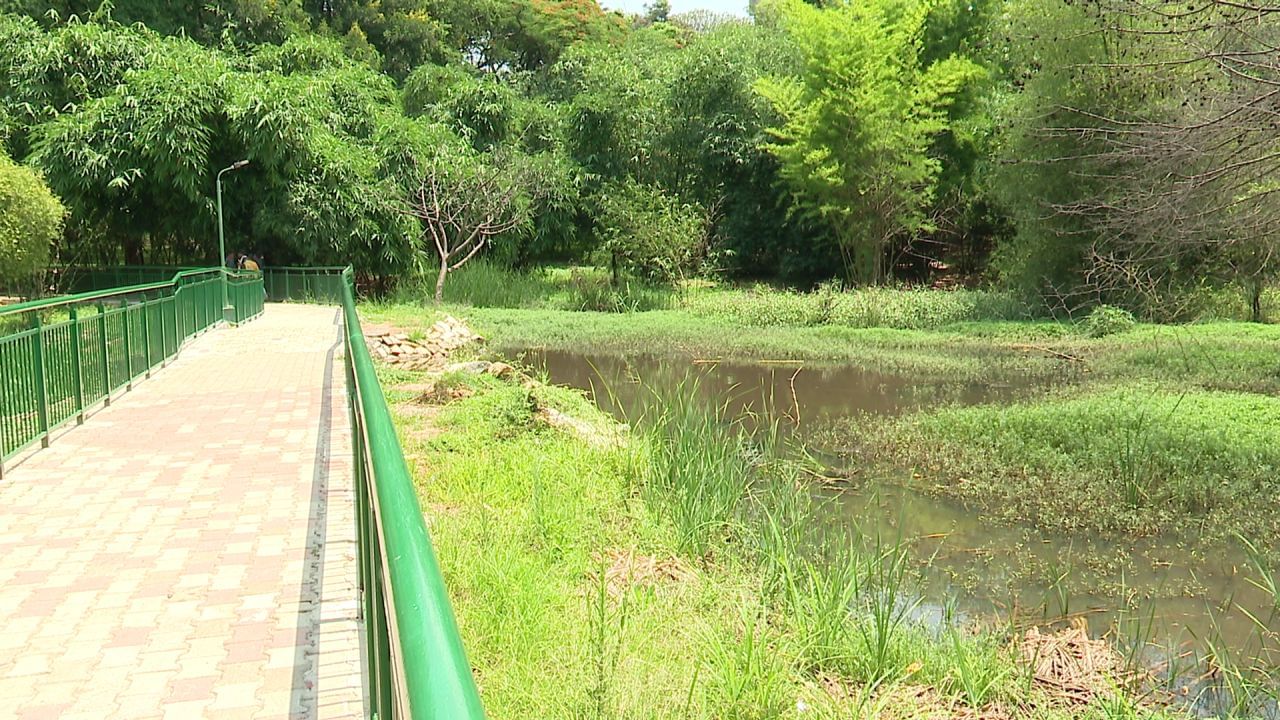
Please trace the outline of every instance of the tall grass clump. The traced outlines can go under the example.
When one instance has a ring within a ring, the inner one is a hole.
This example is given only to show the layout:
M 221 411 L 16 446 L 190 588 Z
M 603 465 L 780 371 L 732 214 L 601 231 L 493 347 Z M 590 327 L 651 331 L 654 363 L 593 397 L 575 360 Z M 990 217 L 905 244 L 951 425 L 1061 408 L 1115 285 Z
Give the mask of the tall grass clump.
M 476 259 L 449 274 L 444 289 L 445 303 L 487 308 L 539 308 L 545 298 L 554 291 L 554 286 L 546 271 L 540 269 L 521 271 L 483 259 Z M 420 305 L 433 303 L 434 279 L 423 276 L 401 279 L 389 298 L 392 303 L 408 305 Z
M 483 259 L 477 259 L 450 273 L 444 289 L 444 301 L 449 304 L 483 308 L 577 311 L 620 313 L 641 312 L 671 307 L 675 293 L 672 288 L 657 286 L 632 278 L 624 278 L 615 283 L 609 274 L 602 269 L 589 267 L 517 269 Z M 396 303 L 418 305 L 432 302 L 434 278 L 418 277 L 401 282 L 390 299 Z
M 730 418 L 727 402 L 705 407 L 699 400 L 695 378 L 683 381 L 670 390 L 661 391 L 653 411 L 655 415 L 642 421 L 642 426 L 647 427 L 651 451 L 644 490 L 646 502 L 669 521 L 676 535 L 676 543 L 681 552 L 697 557 L 705 557 L 729 536 L 738 519 L 740 506 L 752 483 L 753 464 L 745 450 L 747 439 L 741 428 Z
M 961 322 L 1029 319 L 1031 315 L 1029 307 L 1012 295 L 995 291 L 892 288 L 864 288 L 844 290 L 833 284 L 825 284 L 813 292 L 801 293 L 761 287 L 742 290 L 713 290 L 690 293 L 683 305 L 694 315 L 726 319 L 736 323 L 762 327 L 781 326 L 815 326 L 828 325 L 852 328 L 932 329 Z
M 574 311 L 586 311 L 616 313 L 644 312 L 668 308 L 674 291 L 627 278 L 615 284 L 607 275 L 574 269 L 570 273 L 562 293 L 551 301 L 559 309 Z

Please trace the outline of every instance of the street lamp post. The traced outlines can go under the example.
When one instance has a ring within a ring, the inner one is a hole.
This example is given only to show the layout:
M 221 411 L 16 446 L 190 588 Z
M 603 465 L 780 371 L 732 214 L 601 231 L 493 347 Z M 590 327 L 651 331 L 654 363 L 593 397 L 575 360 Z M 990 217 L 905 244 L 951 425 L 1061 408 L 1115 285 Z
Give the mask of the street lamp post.
M 216 178 L 216 190 L 218 221 L 219 247 L 219 259 L 224 321 L 232 325 L 235 317 L 234 308 L 230 303 L 229 297 L 223 216 L 222 199 L 222 175 L 228 172 L 242 169 L 249 164 L 249 160 L 240 160 L 218 172 Z

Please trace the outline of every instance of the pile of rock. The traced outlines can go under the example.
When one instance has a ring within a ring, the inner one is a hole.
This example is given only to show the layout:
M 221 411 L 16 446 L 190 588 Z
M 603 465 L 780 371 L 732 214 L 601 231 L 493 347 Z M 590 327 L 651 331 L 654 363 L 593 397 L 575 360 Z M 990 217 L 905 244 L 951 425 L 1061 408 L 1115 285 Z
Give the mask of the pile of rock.
M 431 326 L 422 339 L 411 339 L 408 334 L 384 327 L 371 327 L 366 330 L 366 340 L 373 356 L 387 363 L 415 370 L 437 369 L 445 365 L 449 353 L 469 343 L 481 341 L 481 337 L 473 332 L 462 322 L 449 315 Z

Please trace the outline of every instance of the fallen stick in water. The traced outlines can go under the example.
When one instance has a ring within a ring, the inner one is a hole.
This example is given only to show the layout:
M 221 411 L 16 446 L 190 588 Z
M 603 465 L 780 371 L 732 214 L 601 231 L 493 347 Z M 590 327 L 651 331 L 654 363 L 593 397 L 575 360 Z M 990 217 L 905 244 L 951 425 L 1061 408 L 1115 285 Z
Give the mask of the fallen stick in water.
M 1083 358 L 1078 357 L 1048 348 L 1031 344 L 1016 344 L 1009 346 L 1014 349 L 1029 350 L 1035 350 L 1072 362 L 1084 362 Z

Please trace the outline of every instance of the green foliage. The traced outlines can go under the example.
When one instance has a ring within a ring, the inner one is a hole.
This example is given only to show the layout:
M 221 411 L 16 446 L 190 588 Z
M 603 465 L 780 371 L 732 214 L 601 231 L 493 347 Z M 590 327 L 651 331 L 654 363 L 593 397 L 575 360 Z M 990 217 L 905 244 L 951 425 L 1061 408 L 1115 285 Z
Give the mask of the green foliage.
M 241 158 L 251 160 L 250 168 L 225 178 L 225 196 L 229 241 L 265 253 L 271 262 L 343 263 L 353 261 L 372 272 L 388 272 L 408 263 L 408 220 L 393 204 L 403 191 L 383 160 L 403 153 L 402 134 L 386 130 L 400 121 L 394 89 L 386 78 L 346 58 L 335 42 L 302 38 L 256 53 L 249 70 L 241 69 L 241 60 L 181 39 L 163 39 L 135 29 L 71 24 L 16 56 L 23 77 L 43 76 L 50 96 L 72 90 L 80 100 L 32 128 L 33 160 L 71 209 L 81 242 L 96 244 L 78 249 L 81 255 L 113 262 L 176 257 L 198 262 L 212 262 L 207 239 L 215 235 L 214 172 Z M 89 74 L 103 79 L 102 86 L 72 84 L 88 61 L 107 67 Z M 106 49 L 73 54 L 63 48 L 74 41 Z M 50 58 L 76 66 L 50 71 Z
M 661 417 L 644 419 L 652 429 L 650 463 L 644 486 L 647 499 L 674 528 L 676 548 L 683 554 L 700 558 L 716 551 L 734 531 L 740 507 L 747 495 L 752 475 L 752 464 L 742 449 L 748 437 L 724 428 L 732 422 L 726 404 L 707 409 L 701 405 L 696 388 L 682 386 L 663 390 Z
M 486 258 L 480 258 L 451 273 L 444 295 L 445 302 L 483 308 L 539 308 L 569 311 L 584 311 L 617 313 L 649 311 L 673 305 L 673 292 L 668 288 L 653 287 L 638 281 L 625 281 L 615 285 L 606 272 L 593 268 L 515 270 Z M 394 297 L 396 302 L 413 304 L 422 302 L 431 296 L 428 279 L 419 278 L 399 284 Z
M 1075 114 L 1065 108 L 1088 107 L 1125 114 L 1125 94 L 1109 84 L 1104 74 L 1089 64 L 1092 58 L 1105 57 L 1105 45 L 1097 24 L 1080 6 L 1022 2 L 1011 4 L 996 32 L 1006 40 L 998 46 L 999 60 L 1006 68 L 1009 86 L 998 98 L 996 112 L 1005 121 L 992 171 L 992 183 L 999 200 L 1014 220 L 1017 233 L 1013 241 L 997 249 L 992 265 L 1005 283 L 1027 294 L 1067 291 L 1076 283 L 1084 267 L 1085 255 L 1092 238 L 1077 215 L 1053 213 L 1053 207 L 1068 207 L 1100 189 L 1091 157 L 1100 146 L 1081 146 L 1071 135 L 1056 128 L 1097 126 L 1097 120 Z
M 877 288 L 844 290 L 828 285 L 814 293 L 782 292 L 766 288 L 690 293 L 686 305 L 691 313 L 699 316 L 719 318 L 739 324 L 764 327 L 779 326 L 829 326 L 860 328 L 932 329 L 966 321 L 1015 320 L 1027 317 L 1030 309 L 1011 295 L 989 291 L 941 291 Z
M 0 281 L 10 282 L 27 280 L 32 274 L 46 266 L 51 245 L 59 236 L 66 210 L 36 173 L 0 154 L 0 259 Z
M 1275 492 L 1276 468 L 1280 468 L 1279 403 L 1275 398 L 1250 394 L 1197 391 L 1178 393 L 1139 383 L 1073 397 L 1022 402 L 1011 406 L 989 406 L 932 411 L 900 421 L 877 433 L 875 440 L 915 466 L 931 468 L 927 483 L 941 492 L 973 500 L 1046 526 L 1144 534 L 1175 524 L 1198 523 L 1208 532 L 1223 533 L 1238 530 L 1256 538 L 1280 538 L 1280 518 L 1271 512 L 1240 515 L 1237 509 L 1254 498 Z
M 654 187 L 628 183 L 607 189 L 602 199 L 601 220 L 606 228 L 603 249 L 611 257 L 612 262 L 646 279 L 670 284 L 679 281 L 694 271 L 705 249 L 705 223 L 702 208 L 683 203 Z
M 958 94 L 982 75 L 982 70 L 969 59 L 955 55 L 926 65 L 921 62 L 923 36 L 931 7 L 927 2 L 844 2 L 820 9 L 795 0 L 786 0 L 768 8 L 804 56 L 800 78 L 780 77 L 761 80 L 756 86 L 784 120 L 770 131 L 774 139 L 767 147 L 781 162 L 781 174 L 791 188 L 796 210 L 828 224 L 847 256 L 849 277 L 873 284 L 883 279 L 890 246 L 930 227 L 926 214 L 942 165 L 930 151 L 933 141 L 951 125 L 948 111 Z
M 1106 305 L 1101 305 L 1094 308 L 1084 320 L 1082 324 L 1085 332 L 1089 337 L 1096 338 L 1129 331 L 1136 325 L 1136 321 L 1132 314 L 1122 309 Z
M 415 68 L 425 63 L 444 61 L 448 55 L 447 44 L 448 27 L 437 15 L 432 3 L 422 0 L 386 0 L 376 3 L 355 2 L 326 4 L 332 9 L 320 18 L 335 34 L 344 38 L 344 46 L 351 56 L 363 62 L 372 61 L 376 55 L 381 58 L 381 67 L 388 75 L 399 80 L 404 78 Z

